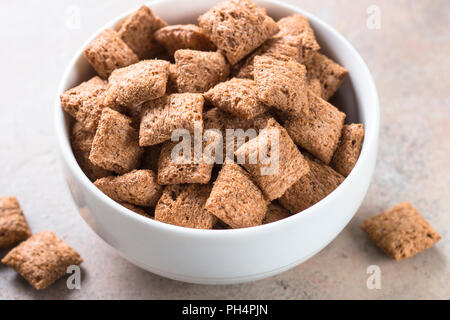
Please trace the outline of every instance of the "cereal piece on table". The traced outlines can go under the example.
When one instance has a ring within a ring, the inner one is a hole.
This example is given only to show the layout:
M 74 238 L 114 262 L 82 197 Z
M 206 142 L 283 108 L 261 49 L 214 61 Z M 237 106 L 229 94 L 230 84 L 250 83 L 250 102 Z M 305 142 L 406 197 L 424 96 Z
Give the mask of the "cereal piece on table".
M 149 207 L 151 206 L 155 206 L 160 196 L 161 196 L 162 188 L 157 182 L 156 174 L 150 170 L 135 170 L 120 176 L 112 176 L 99 179 L 94 182 L 95 186 L 97 187 L 110 198 L 118 202 L 124 202 L 139 206 Z
M 154 40 L 154 32 L 168 25 L 167 23 L 159 17 L 154 15 L 151 9 L 146 6 L 142 6 L 137 10 L 126 18 L 121 25 L 118 33 L 120 37 L 136 54 L 141 59 L 147 59 L 157 57 L 162 51 L 160 45 Z
M 93 141 L 89 159 L 92 163 L 107 170 L 113 171 L 119 174 L 123 174 L 137 168 L 142 156 L 143 151 L 138 144 L 138 134 L 137 130 L 133 128 L 131 119 L 109 108 L 105 108 L 102 113 L 98 128 Z
M 172 150 L 179 142 L 166 141 L 162 147 L 158 165 L 158 183 L 162 185 L 168 185 L 190 183 L 205 184 L 210 182 L 212 170 L 215 164 L 207 161 L 203 157 L 202 151 L 198 156 L 199 160 L 195 161 L 194 156 L 195 158 L 193 143 L 191 143 L 191 148 L 190 150 L 191 154 L 189 158 L 183 159 L 184 155 L 181 149 L 179 154 L 175 156 L 176 158 L 172 159 Z M 178 160 L 181 163 L 177 163 Z
M 266 57 L 256 56 L 254 63 L 254 78 L 257 85 L 257 94 L 259 99 L 268 106 L 272 106 L 285 112 L 291 115 L 301 116 L 308 108 L 307 80 L 306 75 L 306 68 L 302 65 L 292 60 L 284 61 L 279 60 L 272 57 Z
M 216 49 L 214 44 L 209 39 L 204 30 L 197 26 L 192 24 L 185 25 L 175 25 L 167 26 L 159 30 L 155 34 L 155 38 L 161 46 L 162 46 L 166 49 L 170 56 L 173 56 L 176 51 L 182 49 L 190 49 L 200 51 L 215 51 Z
M 211 40 L 217 47 L 227 58 L 231 65 L 235 64 L 262 44 L 273 35 L 280 30 L 272 18 L 268 16 L 265 10 L 260 8 L 250 0 L 231 0 L 221 2 L 204 14 L 198 18 L 199 26 L 205 30 Z
M 290 216 L 291 216 L 290 212 L 277 204 L 271 203 L 268 205 L 267 211 L 263 220 L 263 224 L 266 224 L 278 221 L 286 218 Z
M 166 187 L 155 209 L 155 220 L 174 225 L 191 228 L 202 229 L 212 229 L 216 221 L 215 216 L 208 212 L 204 207 L 211 191 L 211 185 L 206 185 L 189 184 L 185 185 L 171 185 Z
M 243 78 L 254 79 L 254 58 L 257 56 L 263 56 L 272 57 L 284 61 L 291 59 L 300 63 L 304 62 L 303 61 L 302 52 L 302 37 L 298 36 L 286 36 L 282 37 L 274 37 L 267 40 L 264 44 L 248 57 L 239 69 L 237 73 L 236 77 Z
M 235 153 L 239 163 L 243 161 L 242 166 L 249 172 L 253 179 L 264 193 L 267 199 L 271 201 L 280 197 L 284 194 L 286 190 L 296 182 L 303 176 L 309 172 L 309 167 L 307 162 L 284 128 L 279 125 L 274 119 L 270 119 L 265 127 L 256 138 L 249 141 L 240 147 Z M 263 156 L 264 159 L 259 158 Z
M 0 249 L 5 249 L 10 247 L 30 237 L 32 233 L 21 208 L 16 198 L 12 196 L 8 196 L 4 197 L 0 197 Z
M 326 164 L 329 164 L 338 145 L 346 115 L 333 106 L 308 90 L 308 112 L 305 112 L 303 116 L 297 117 L 292 117 L 285 123 L 285 127 L 294 142 L 311 153 Z
M 205 92 L 218 83 L 225 81 L 229 75 L 229 66 L 220 52 L 206 52 L 190 50 L 186 49 L 187 50 L 178 50 L 175 54 L 175 59 L 177 71 L 177 84 L 178 92 L 182 92 L 201 93 Z
M 147 218 L 153 219 L 152 218 L 152 216 L 147 213 L 144 209 L 138 206 L 124 202 L 119 202 L 120 205 L 138 214 Z
M 141 122 L 140 129 L 139 142 L 141 146 L 149 146 L 158 144 L 170 139 L 174 130 L 179 129 L 186 129 L 193 133 L 195 122 L 203 123 L 202 116 L 204 100 L 202 94 L 188 93 L 181 94 L 172 94 L 146 103 Z
M 316 53 L 319 51 L 320 47 L 316 40 L 314 32 L 309 23 L 307 18 L 299 14 L 296 14 L 291 16 L 280 19 L 277 23 L 280 31 L 275 35 L 279 37 L 284 36 L 302 36 L 303 57 L 302 62 L 306 63 L 312 60 Z
M 105 92 L 107 85 L 107 81 L 101 79 L 100 77 L 96 76 L 89 80 L 80 84 L 78 86 L 68 90 L 61 95 L 60 98 L 61 105 L 63 109 L 78 121 L 82 123 L 85 128 L 91 131 L 95 132 L 101 115 L 102 110 L 105 106 L 104 102 Z
M 302 211 L 312 206 L 324 198 L 337 188 L 344 180 L 345 178 L 328 166 L 306 154 L 305 158 L 309 164 L 310 171 L 288 189 L 280 199 L 278 200 L 280 204 L 294 214 Z
M 319 53 L 317 53 L 312 60 L 310 64 L 307 65 L 308 77 L 310 81 L 315 81 L 317 87 L 317 80 L 320 84 L 320 96 L 325 100 L 329 100 L 336 92 L 342 84 L 348 74 L 347 70 L 335 62 L 324 55 Z
M 268 202 L 261 191 L 253 182 L 247 172 L 235 163 L 224 164 L 217 179 L 214 183 L 211 193 L 206 203 L 205 208 L 221 220 L 233 228 L 243 228 L 261 225 L 267 209 Z
M 146 169 L 151 170 L 156 173 L 157 173 L 158 169 L 158 164 L 162 146 L 162 144 L 159 144 L 143 148 L 145 149 L 142 159 L 140 167 L 140 169 Z
M 169 69 L 169 73 L 166 92 L 168 94 L 176 93 L 178 92 L 177 83 L 177 69 L 175 64 L 170 64 Z
M 2 263 L 12 268 L 30 283 L 35 289 L 39 290 L 47 288 L 57 280 L 65 275 L 69 266 L 82 264 L 83 260 L 79 254 L 72 248 L 59 238 L 53 232 L 46 231 L 33 235 L 27 240 L 23 242 L 13 249 L 2 259 Z
M 71 144 L 73 153 L 79 165 L 82 170 L 91 181 L 94 181 L 100 178 L 111 175 L 112 172 L 95 165 L 89 160 L 89 156 L 94 138 L 94 133 L 85 129 L 81 123 L 77 122 L 72 126 L 71 140 Z
M 85 57 L 96 71 L 102 78 L 107 79 L 114 69 L 125 67 L 138 62 L 138 57 L 119 36 L 117 32 L 110 29 L 106 29 L 89 44 L 84 50 Z
M 144 102 L 162 97 L 165 93 L 169 74 L 169 62 L 161 60 L 144 60 L 130 66 L 114 70 L 109 78 L 109 83 L 106 92 L 106 104 L 111 105 L 117 105 L 126 106 L 131 109 L 136 106 Z
M 254 81 L 249 79 L 239 79 L 235 78 L 225 82 L 220 83 L 204 94 L 205 99 L 212 104 L 212 105 L 241 118 L 249 120 L 266 112 L 267 110 L 264 104 L 259 101 L 256 92 L 256 85 Z
M 351 124 L 349 125 L 344 125 L 341 136 L 339 144 L 332 158 L 331 165 L 333 168 L 344 176 L 348 176 L 354 167 L 359 157 L 362 147 L 364 136 L 364 130 L 362 124 Z
M 378 247 L 395 260 L 400 260 L 409 258 L 431 247 L 442 238 L 435 230 L 434 230 L 420 213 L 408 202 L 403 202 L 363 222 L 361 229 L 365 231 Z

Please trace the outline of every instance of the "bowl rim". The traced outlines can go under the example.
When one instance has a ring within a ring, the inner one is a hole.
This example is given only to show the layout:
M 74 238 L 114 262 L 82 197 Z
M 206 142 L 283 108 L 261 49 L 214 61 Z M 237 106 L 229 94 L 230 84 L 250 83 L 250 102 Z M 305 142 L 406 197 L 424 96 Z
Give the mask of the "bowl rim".
M 323 199 L 309 208 L 278 221 L 267 224 L 246 228 L 236 229 L 194 229 L 168 224 L 142 216 L 124 207 L 107 196 L 94 185 L 83 172 L 75 159 L 66 130 L 64 112 L 61 107 L 59 96 L 65 91 L 66 84 L 72 71 L 83 54 L 83 49 L 99 34 L 106 28 L 112 28 L 127 16 L 138 9 L 134 8 L 112 19 L 95 31 L 74 54 L 66 68 L 59 83 L 56 100 L 55 121 L 56 135 L 61 157 L 71 172 L 85 188 L 99 200 L 112 210 L 125 217 L 153 228 L 157 228 L 162 231 L 196 237 L 218 237 L 225 239 L 229 237 L 246 236 L 250 234 L 265 232 L 271 229 L 280 229 L 290 223 L 298 223 L 319 211 L 335 198 L 347 185 L 354 183 L 362 168 L 362 163 L 367 162 L 369 155 L 369 149 L 377 148 L 380 122 L 380 112 L 378 94 L 373 77 L 367 65 L 359 53 L 347 39 L 332 27 L 316 16 L 296 6 L 276 0 L 265 0 L 263 1 L 303 15 L 315 24 L 320 26 L 347 47 L 357 59 L 356 63 L 361 67 L 366 75 L 368 87 L 373 100 L 368 113 L 370 113 L 368 117 L 372 123 L 368 131 L 365 127 L 365 136 L 361 153 L 353 170 L 337 188 Z M 171 0 L 156 0 L 144 4 L 148 6 L 166 2 Z M 359 95 L 355 90 L 355 96 Z

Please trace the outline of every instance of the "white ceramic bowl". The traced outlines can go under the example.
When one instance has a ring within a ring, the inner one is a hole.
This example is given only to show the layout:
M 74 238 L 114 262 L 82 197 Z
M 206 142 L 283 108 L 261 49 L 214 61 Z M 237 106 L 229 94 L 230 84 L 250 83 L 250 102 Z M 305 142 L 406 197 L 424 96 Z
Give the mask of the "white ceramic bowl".
M 278 222 L 252 228 L 231 230 L 198 230 L 179 227 L 145 218 L 132 212 L 113 201 L 96 188 L 82 172 L 73 155 L 68 138 L 68 126 L 70 119 L 62 112 L 59 100 L 59 94 L 89 78 L 94 73 L 82 53 L 83 48 L 104 29 L 115 25 L 133 10 L 107 24 L 95 33 L 75 55 L 67 68 L 60 85 L 56 105 L 56 129 L 64 174 L 75 201 L 83 218 L 98 235 L 128 260 L 144 269 L 165 277 L 187 282 L 209 284 L 228 284 L 265 278 L 285 271 L 305 261 L 320 251 L 338 235 L 357 211 L 368 189 L 374 169 L 377 154 L 379 127 L 379 107 L 377 93 L 372 77 L 362 58 L 346 39 L 322 21 L 299 8 L 276 1 L 256 1 L 259 5 L 268 9 L 268 13 L 275 19 L 297 13 L 307 16 L 325 53 L 349 69 L 349 75 L 333 102 L 348 114 L 347 121 L 364 123 L 366 134 L 361 154 L 354 169 L 345 181 L 331 194 L 309 209 Z M 195 22 L 197 17 L 215 4 L 217 0 L 186 1 L 165 0 L 149 3 L 152 10 L 171 24 Z

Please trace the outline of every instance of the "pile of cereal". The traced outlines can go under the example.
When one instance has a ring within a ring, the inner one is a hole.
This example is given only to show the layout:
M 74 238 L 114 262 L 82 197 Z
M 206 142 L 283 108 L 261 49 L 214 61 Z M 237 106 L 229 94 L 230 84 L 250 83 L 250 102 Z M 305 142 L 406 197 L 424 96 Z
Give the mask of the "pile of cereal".
M 184 227 L 205 229 L 246 228 L 276 221 L 306 209 L 324 198 L 340 185 L 356 164 L 362 147 L 364 132 L 362 124 L 344 124 L 346 115 L 328 102 L 342 84 L 347 74 L 347 70 L 319 52 L 320 48 L 308 20 L 297 14 L 275 21 L 262 9 L 249 0 L 230 0 L 219 3 L 198 18 L 198 25 L 169 25 L 145 6 L 126 18 L 117 30 L 106 29 L 85 48 L 84 55 L 98 75 L 61 95 L 61 107 L 74 118 L 71 136 L 73 152 L 81 168 L 100 190 L 112 199 L 138 214 L 163 222 Z M 174 133 L 189 134 L 188 148 L 180 148 L 181 136 L 174 140 Z M 278 157 L 262 158 L 261 150 Z M 230 143 L 228 134 L 232 129 L 234 134 Z M 244 133 L 242 140 L 236 133 Z

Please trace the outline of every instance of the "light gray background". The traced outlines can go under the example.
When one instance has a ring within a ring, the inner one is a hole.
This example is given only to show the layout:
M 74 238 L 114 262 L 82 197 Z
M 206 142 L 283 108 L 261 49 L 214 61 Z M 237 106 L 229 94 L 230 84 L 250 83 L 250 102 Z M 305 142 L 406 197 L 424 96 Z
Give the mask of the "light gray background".
M 450 1 L 446 0 L 320 0 L 288 1 L 314 13 L 341 32 L 360 52 L 369 65 L 378 86 L 382 111 L 382 119 L 379 158 L 372 186 L 358 214 L 336 240 L 320 253 L 305 263 L 283 274 L 253 283 L 225 286 L 210 286 L 194 285 L 168 280 L 139 269 L 121 258 L 90 230 L 78 214 L 62 176 L 58 162 L 53 119 L 55 94 L 65 66 L 74 53 L 91 33 L 119 14 L 145 2 L 136 0 L 85 1 L 80 0 L 0 1 L 0 89 L 0 195 L 12 194 L 18 197 L 33 231 L 53 230 L 84 256 L 82 290 L 67 290 L 64 279 L 43 292 L 36 292 L 12 270 L 0 265 L 0 299 L 97 298 L 200 299 L 218 298 L 279 299 L 358 299 L 387 298 L 400 299 L 431 298 L 450 299 L 449 235 L 450 184 L 449 171 L 450 141 L 448 136 L 450 124 L 449 74 L 450 66 Z M 433 248 L 407 261 L 394 262 L 378 251 L 359 227 L 364 219 L 403 200 L 412 202 L 444 238 Z M 382 271 L 382 290 L 368 290 L 366 268 L 370 265 L 379 265 Z M 375 4 L 381 9 L 381 30 L 369 30 L 366 26 L 368 6 Z M 80 29 L 68 28 L 71 6 L 79 7 L 81 15 Z

